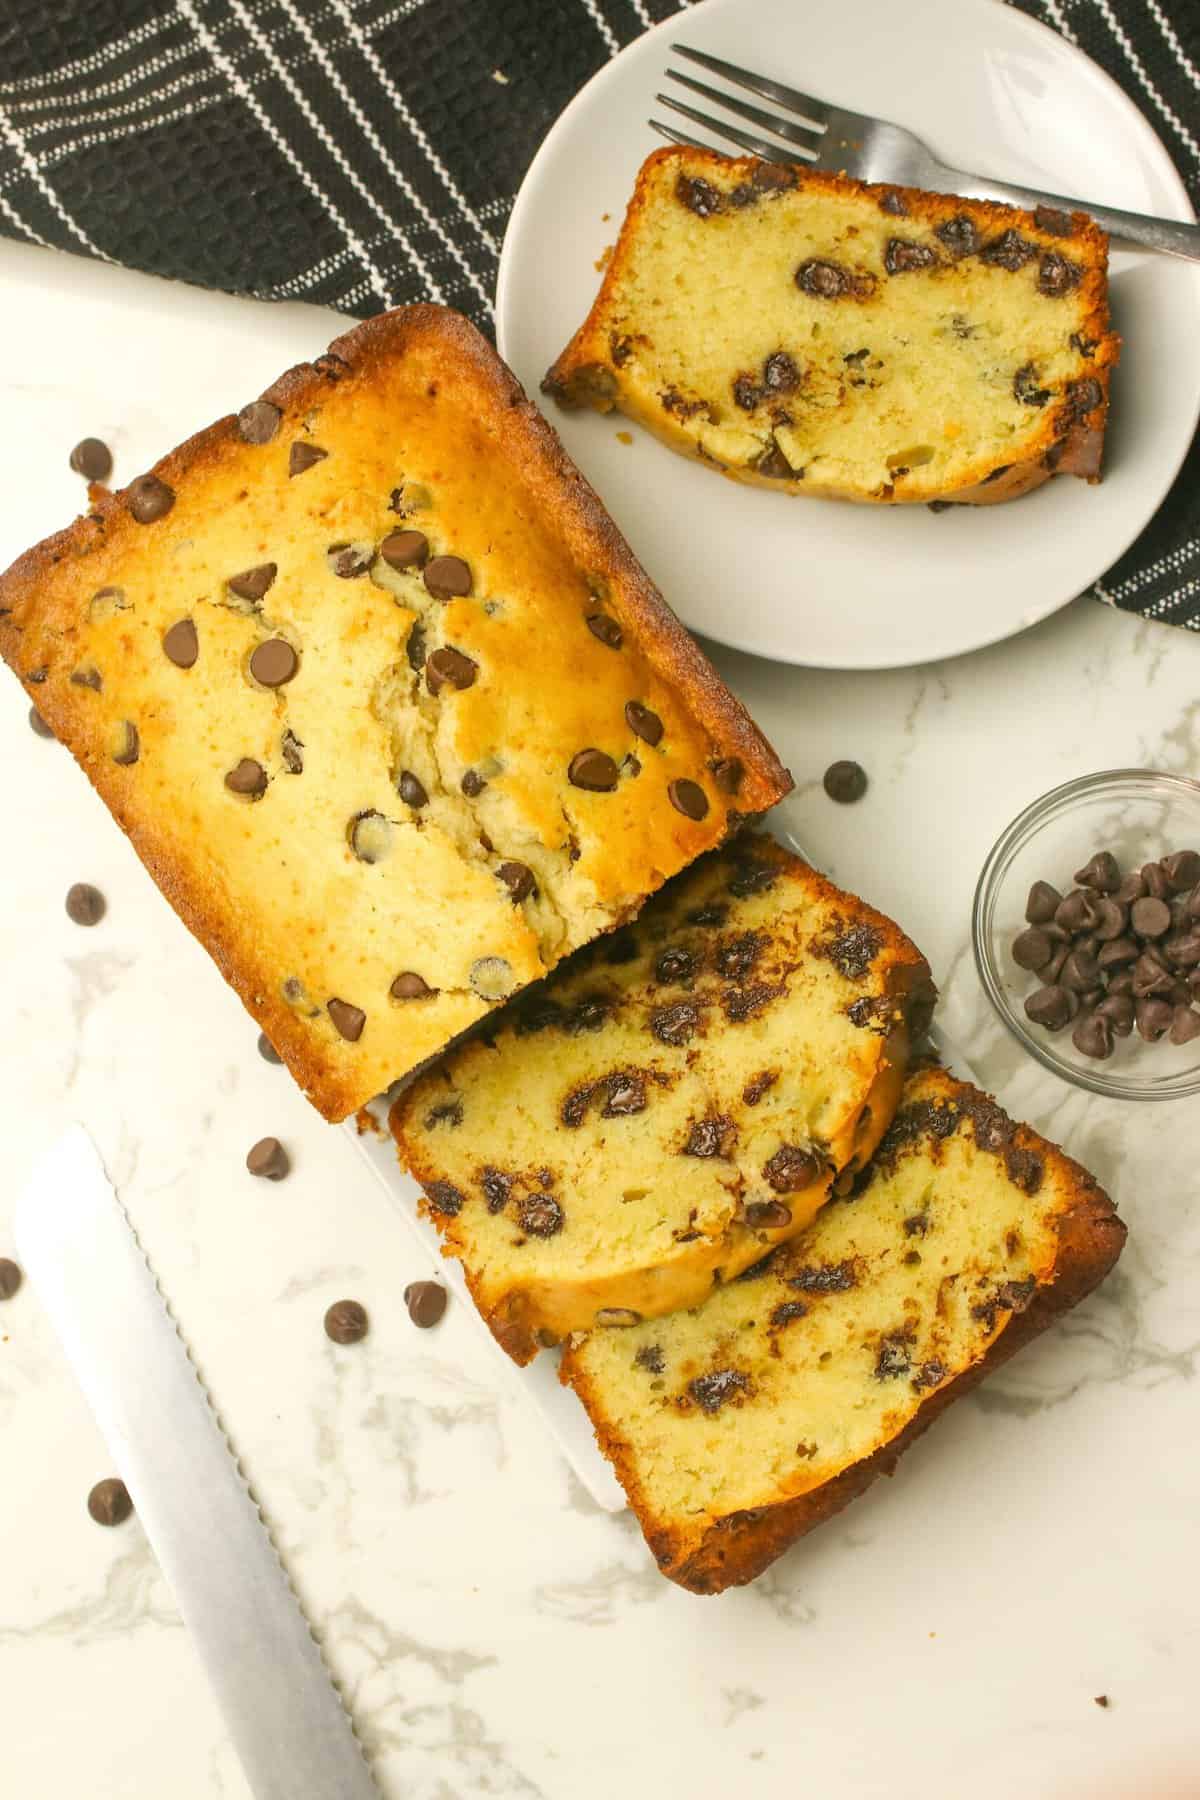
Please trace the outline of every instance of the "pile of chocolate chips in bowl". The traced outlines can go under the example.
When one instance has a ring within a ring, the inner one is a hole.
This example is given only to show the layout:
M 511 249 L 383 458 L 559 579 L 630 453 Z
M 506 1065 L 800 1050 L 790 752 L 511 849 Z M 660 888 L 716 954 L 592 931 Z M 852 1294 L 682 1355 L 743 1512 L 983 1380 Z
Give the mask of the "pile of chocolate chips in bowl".
M 1024 1002 L 1026 1017 L 1055 1034 L 1072 1025 L 1072 1043 L 1082 1055 L 1103 1060 L 1113 1055 L 1116 1038 L 1128 1038 L 1135 1029 L 1142 1040 L 1184 1045 L 1200 1035 L 1200 852 L 1182 850 L 1123 874 L 1114 854 L 1099 851 L 1073 878 L 1076 886 L 1064 896 L 1050 883 L 1038 880 L 1030 889 L 1025 914 L 1028 926 L 1013 940 L 1012 957 L 1019 967 L 1037 975 L 1041 984 Z

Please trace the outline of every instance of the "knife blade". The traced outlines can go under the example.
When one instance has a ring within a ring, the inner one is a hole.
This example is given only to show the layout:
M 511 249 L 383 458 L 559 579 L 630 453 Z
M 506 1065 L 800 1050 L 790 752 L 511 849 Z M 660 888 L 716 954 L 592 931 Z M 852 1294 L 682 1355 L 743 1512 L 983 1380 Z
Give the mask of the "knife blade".
M 248 1485 L 157 1282 L 88 1134 L 76 1124 L 42 1158 L 17 1204 L 14 1225 L 18 1255 L 54 1326 L 200 1654 L 256 1800 L 380 1800 L 350 1720 Z

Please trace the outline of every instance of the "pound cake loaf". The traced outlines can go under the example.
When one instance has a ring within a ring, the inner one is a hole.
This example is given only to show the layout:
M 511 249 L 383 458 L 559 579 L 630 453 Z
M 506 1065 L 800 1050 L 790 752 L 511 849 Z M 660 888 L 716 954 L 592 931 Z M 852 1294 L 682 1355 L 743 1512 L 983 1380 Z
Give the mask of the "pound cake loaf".
M 585 952 L 516 1004 L 489 1037 L 466 1044 L 420 1076 L 394 1105 L 391 1121 L 402 1159 L 421 1183 L 447 1253 L 460 1259 L 477 1305 L 500 1343 L 520 1363 L 577 1328 L 626 1326 L 696 1302 L 808 1223 L 840 1175 L 866 1161 L 895 1110 L 911 1041 L 923 1033 L 934 1000 L 928 967 L 896 926 L 768 839 L 743 838 L 668 885 L 628 929 Z
M 741 481 L 800 493 L 870 502 L 996 502 L 1028 492 L 1057 472 L 1099 480 L 1111 372 L 1120 350 L 1107 313 L 1107 238 L 1085 215 L 1040 208 L 1035 213 L 911 189 L 866 185 L 837 174 L 670 147 L 647 158 L 593 309 L 542 384 L 562 405 L 622 410 L 674 448 Z
M 552 432 L 480 335 L 455 313 L 416 305 L 365 322 L 233 416 L 200 433 L 118 494 L 93 489 L 94 511 L 22 557 L 0 580 L 0 649 L 53 731 L 75 754 L 171 903 L 209 951 L 315 1104 L 330 1119 L 345 1116 L 577 947 L 635 914 L 647 893 L 789 789 L 786 772 L 642 571 Z
M 990 1098 L 933 1066 L 911 1073 L 893 1123 L 851 1194 L 826 1206 L 808 1230 L 695 1309 L 618 1333 L 597 1331 L 569 1342 L 560 1371 L 582 1400 L 663 1573 L 694 1592 L 708 1594 L 751 1580 L 794 1541 L 863 1492 L 947 1405 L 1088 1293 L 1113 1266 L 1126 1233 L 1108 1198 L 1082 1168 L 1027 1127 L 1015 1125 Z

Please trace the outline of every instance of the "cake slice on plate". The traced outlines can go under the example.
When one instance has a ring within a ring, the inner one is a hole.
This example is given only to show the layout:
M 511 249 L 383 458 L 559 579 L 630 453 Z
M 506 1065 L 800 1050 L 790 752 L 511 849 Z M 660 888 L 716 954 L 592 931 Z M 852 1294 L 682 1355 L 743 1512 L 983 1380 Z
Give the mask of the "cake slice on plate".
M 479 1037 L 420 1075 L 395 1104 L 391 1120 L 402 1158 L 425 1189 L 425 1204 L 496 1337 L 519 1363 L 575 1329 L 607 1326 L 622 1344 L 627 1326 L 697 1302 L 807 1224 L 839 1178 L 866 1160 L 894 1112 L 911 1044 L 928 1021 L 934 995 L 924 959 L 896 926 L 767 838 L 743 838 L 670 883 L 631 926 L 572 960 Z
M 909 1076 L 899 1110 L 872 1161 L 849 1194 L 824 1208 L 809 1229 L 696 1309 L 619 1332 L 595 1332 L 570 1341 L 561 1371 L 584 1403 L 664 1574 L 697 1593 L 713 1593 L 754 1578 L 792 1542 L 855 1499 L 956 1398 L 1088 1293 L 1105 1276 L 1122 1250 L 1126 1231 L 1109 1200 L 1080 1166 L 1025 1126 L 1014 1125 L 990 1098 L 932 1066 Z
M 742 481 L 796 493 L 884 503 L 945 500 L 983 504 L 1013 498 L 1061 472 L 1099 480 L 1110 379 L 1121 346 L 1108 321 L 1106 235 L 1084 215 L 1039 208 L 1035 213 L 904 188 L 867 185 L 836 174 L 688 148 L 666 148 L 646 159 L 593 309 L 545 378 L 544 388 L 565 406 L 620 410 L 681 452 Z

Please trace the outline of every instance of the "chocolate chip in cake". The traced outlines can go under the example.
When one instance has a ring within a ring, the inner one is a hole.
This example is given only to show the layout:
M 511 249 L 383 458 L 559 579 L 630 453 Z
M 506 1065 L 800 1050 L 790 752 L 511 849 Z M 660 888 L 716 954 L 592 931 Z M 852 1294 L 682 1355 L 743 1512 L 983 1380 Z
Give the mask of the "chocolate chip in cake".
M 849 292 L 852 286 L 851 273 L 843 266 L 827 260 L 817 259 L 808 259 L 797 268 L 794 279 L 798 288 L 809 296 L 825 299 L 837 299 Z
M 488 1165 L 483 1168 L 480 1177 L 480 1181 L 489 1214 L 496 1215 L 503 1211 L 510 1198 L 514 1180 L 512 1175 Z
M 365 1308 L 356 1300 L 346 1299 L 333 1303 L 325 1312 L 323 1324 L 327 1337 L 338 1345 L 347 1346 L 363 1341 L 369 1330 L 369 1318 Z
M 663 1373 L 665 1366 L 665 1355 L 661 1345 L 642 1345 L 635 1354 L 634 1361 L 636 1366 L 654 1375 Z
M 328 456 L 328 452 L 322 447 L 304 440 L 295 440 L 290 447 L 288 471 L 289 478 L 293 478 L 306 472 Z
M 486 789 L 487 782 L 482 775 L 472 768 L 468 768 L 464 773 L 460 782 L 461 791 L 467 798 L 475 798 Z
M 563 1229 L 564 1215 L 559 1202 L 550 1194 L 536 1193 L 527 1196 L 518 1204 L 517 1213 L 519 1225 L 526 1234 L 544 1239 L 555 1236 Z
M 766 356 L 763 365 L 763 387 L 767 394 L 781 395 L 794 391 L 800 381 L 800 373 L 794 360 L 787 352 L 780 350 Z
M 792 1221 L 791 1209 L 780 1200 L 760 1200 L 746 1203 L 742 1208 L 740 1216 L 749 1227 L 756 1230 L 785 1229 Z
M 868 778 L 864 769 L 857 762 L 850 760 L 838 760 L 828 767 L 823 778 L 823 787 L 828 797 L 840 804 L 852 804 L 861 799 L 867 790 Z
M 604 1084 L 606 1097 L 601 1110 L 601 1116 L 607 1118 L 632 1116 L 645 1110 L 647 1102 L 645 1077 L 635 1071 L 619 1071 L 608 1076 Z
M 753 465 L 757 473 L 773 480 L 783 480 L 792 478 L 795 473 L 779 445 L 772 439 Z M 802 470 L 796 477 L 802 476 Z
M 125 492 L 125 502 L 128 510 L 137 523 L 144 524 L 156 522 L 170 512 L 175 503 L 175 494 L 171 487 L 159 478 L 150 474 L 137 477 Z
M 257 760 L 244 756 L 224 777 L 225 786 L 234 794 L 256 800 L 266 792 L 268 781 L 266 770 Z
M 478 673 L 478 665 L 466 654 L 451 646 L 444 646 L 430 653 L 425 664 L 426 680 L 429 692 L 436 697 L 446 685 L 460 691 L 473 686 Z
M 272 561 L 243 571 L 230 578 L 227 583 L 230 592 L 253 607 L 257 607 L 277 577 L 277 565 Z
M 93 663 L 85 663 L 73 670 L 69 678 L 71 685 L 82 687 L 94 692 L 101 692 L 103 687 L 102 675 Z
M 623 641 L 623 633 L 618 621 L 610 614 L 597 611 L 586 616 L 586 623 L 591 633 L 605 646 L 615 650 L 621 648 Z
M 246 1155 L 246 1168 L 252 1176 L 277 1181 L 282 1180 L 290 1171 L 290 1161 L 284 1147 L 276 1137 L 268 1136 L 256 1142 Z
M 678 1048 L 688 1043 L 700 1025 L 701 1017 L 698 1007 L 690 1001 L 680 1001 L 668 1006 L 656 1008 L 651 1012 L 649 1024 L 652 1033 L 660 1042 Z
M 735 404 L 743 411 L 751 412 L 758 406 L 763 397 L 762 391 L 753 377 L 742 371 L 732 381 L 732 391 Z
M 137 728 L 131 721 L 125 720 L 117 723 L 113 729 L 111 740 L 113 761 L 122 766 L 132 766 L 138 762 L 140 754 L 140 738 Z
M 1013 961 L 1021 968 L 1032 971 L 1043 969 L 1053 954 L 1054 946 L 1046 931 L 1033 925 L 1022 932 L 1014 939 L 1011 949 Z
M 982 251 L 981 260 L 990 265 L 1000 267 L 1010 272 L 1018 271 L 1037 254 L 1037 246 L 1024 237 L 1014 228 L 1010 228 L 999 237 L 991 241 Z
M 1038 384 L 1036 367 L 1031 361 L 1018 368 L 1013 378 L 1012 389 L 1014 397 L 1022 404 L 1034 407 L 1044 407 L 1051 397 L 1051 391 Z
M 724 1368 L 696 1378 L 689 1382 L 687 1391 L 698 1406 L 708 1415 L 714 1415 L 729 1401 L 738 1401 L 751 1390 L 750 1378 L 740 1371 Z
M 28 709 L 28 722 L 35 734 L 44 739 L 53 739 L 55 735 L 52 729 L 46 722 L 34 706 Z
M 281 753 L 286 770 L 291 774 L 301 774 L 304 768 L 303 755 L 304 745 L 290 728 L 285 728 L 281 735 Z
M 714 783 L 721 792 L 731 797 L 735 797 L 740 789 L 744 775 L 744 766 L 739 758 L 722 758 L 711 764 L 711 771 Z
M 426 641 L 424 627 L 417 621 L 412 624 L 406 644 L 406 655 L 410 668 L 419 673 L 424 669 L 426 657 Z
M 365 1011 L 337 997 L 327 1000 L 326 1009 L 332 1023 L 341 1037 L 349 1042 L 356 1042 L 361 1038 L 366 1020 Z
M 894 189 L 889 189 L 884 192 L 879 201 L 879 205 L 881 210 L 894 216 L 908 217 L 908 208 L 903 195 Z
M 973 254 L 979 249 L 979 238 L 977 229 L 972 219 L 967 214 L 956 214 L 936 228 L 936 235 L 953 259 L 957 260 L 965 256 Z
M 709 811 L 709 801 L 704 789 L 695 782 L 685 777 L 671 781 L 668 785 L 668 796 L 673 807 L 686 817 L 694 822 L 702 821 Z
M 190 617 L 179 620 L 167 630 L 162 639 L 162 648 L 168 660 L 177 667 L 187 670 L 194 666 L 198 657 L 198 636 L 195 622 Z
M 664 730 L 663 722 L 657 713 L 637 701 L 627 701 L 624 711 L 626 721 L 630 729 L 638 738 L 652 746 L 657 746 L 662 738 Z
M 281 409 L 266 400 L 257 400 L 243 407 L 237 416 L 237 430 L 244 442 L 255 445 L 262 445 L 271 441 L 277 433 L 282 416 Z
M 801 1191 L 813 1185 L 824 1173 L 824 1162 L 811 1147 L 783 1144 L 763 1166 L 763 1176 L 774 1191 L 781 1194 Z
M 911 1338 L 905 1333 L 898 1333 L 881 1341 L 874 1369 L 875 1379 L 882 1380 L 895 1378 L 908 1373 L 911 1367 Z
M 261 686 L 270 689 L 282 687 L 294 679 L 299 667 L 299 659 L 293 646 L 283 638 L 272 638 L 259 643 L 252 653 L 249 662 L 250 673 Z
M 107 1478 L 96 1483 L 89 1492 L 86 1503 L 88 1512 L 93 1521 L 105 1527 L 115 1527 L 126 1521 L 133 1512 L 132 1501 L 124 1482 L 117 1478 Z
M 429 549 L 428 538 L 416 529 L 391 532 L 383 541 L 380 547 L 380 553 L 387 564 L 398 571 L 424 567 L 428 559 Z
M 1062 297 L 1078 286 L 1083 274 L 1082 268 L 1057 251 L 1049 251 L 1043 255 L 1039 266 L 1038 289 L 1042 295 L 1052 298 Z
M 498 956 L 486 956 L 475 960 L 471 967 L 469 979 L 472 990 L 482 999 L 496 1001 L 507 997 L 513 990 L 514 982 L 513 971 L 507 960 Z
M 428 803 L 428 794 L 423 784 L 415 774 L 407 770 L 401 772 L 397 786 L 400 797 L 409 806 L 415 810 L 422 810 Z
M 778 1071 L 768 1070 L 756 1074 L 746 1083 L 742 1094 L 743 1102 L 748 1106 L 757 1106 L 764 1096 L 778 1081 Z
M 444 555 L 433 559 L 424 568 L 424 583 L 427 590 L 434 598 L 443 601 L 469 596 L 472 591 L 472 577 L 469 565 L 458 556 Z
M 331 572 L 340 579 L 347 580 L 359 579 L 367 574 L 374 559 L 374 546 L 368 541 L 354 542 L 341 542 L 330 545 L 326 553 L 326 559 Z
M 701 218 L 708 218 L 722 210 L 724 202 L 720 192 L 701 177 L 690 177 L 680 172 L 675 189 L 676 198 L 691 211 Z
M 498 878 L 508 888 L 513 904 L 520 903 L 536 892 L 536 883 L 533 871 L 526 865 L 514 859 L 501 863 L 496 872 Z
M 434 996 L 440 990 L 430 987 L 423 977 L 414 971 L 406 971 L 397 975 L 388 990 L 392 998 L 402 1001 L 418 1000 Z
M 932 247 L 909 240 L 893 237 L 887 244 L 884 259 L 884 267 L 889 275 L 924 270 L 937 266 L 938 258 Z
M 733 1133 L 732 1121 L 726 1116 L 714 1116 L 695 1121 L 692 1125 L 680 1154 L 699 1159 L 709 1159 L 723 1157 L 726 1152 L 726 1146 Z
M 447 1289 L 438 1282 L 427 1280 L 408 1284 L 403 1291 L 403 1299 L 412 1323 L 420 1329 L 428 1329 L 437 1325 L 445 1314 L 448 1300 Z
M 1093 378 L 1089 377 L 1071 381 L 1067 384 L 1066 391 L 1068 405 L 1067 410 L 1073 419 L 1080 420 L 1102 403 L 1103 397 L 1103 390 L 1099 382 Z
M 70 454 L 69 467 L 90 482 L 105 482 L 112 471 L 113 461 L 111 450 L 103 441 L 93 437 L 87 437 L 75 445 Z
M 618 785 L 618 770 L 613 758 L 601 750 L 594 748 L 587 748 L 577 752 L 572 758 L 568 768 L 568 779 L 572 785 L 591 792 L 612 792 Z
M 65 909 L 69 918 L 80 926 L 93 927 L 105 916 L 106 904 L 103 894 L 94 886 L 88 883 L 75 883 L 68 889 L 65 902 Z
M 442 1216 L 452 1217 L 458 1214 L 464 1202 L 464 1196 L 459 1189 L 446 1180 L 434 1180 L 423 1184 L 425 1194 L 431 1209 Z
M 1137 936 L 1144 939 L 1156 939 L 1162 937 L 1170 928 L 1172 921 L 1170 909 L 1165 900 L 1148 895 L 1133 902 L 1130 909 L 1130 926 Z
M 283 1060 L 265 1034 L 260 1032 L 257 1041 L 257 1047 L 260 1057 L 269 1064 L 276 1065 L 281 1065 Z
M 14 1297 L 22 1285 L 23 1275 L 20 1266 L 14 1261 L 5 1257 L 0 1257 L 0 1301 L 6 1301 Z

